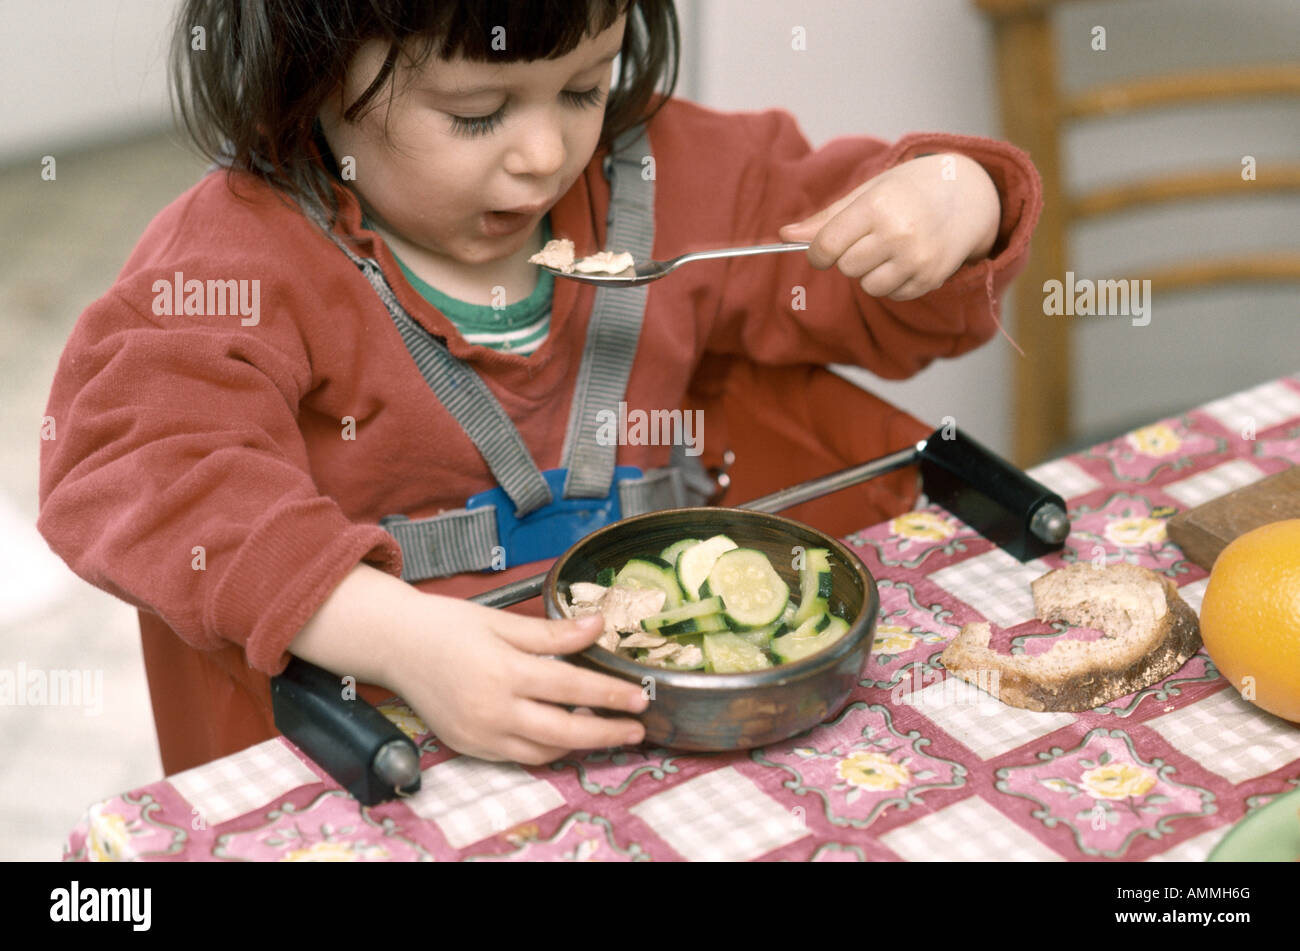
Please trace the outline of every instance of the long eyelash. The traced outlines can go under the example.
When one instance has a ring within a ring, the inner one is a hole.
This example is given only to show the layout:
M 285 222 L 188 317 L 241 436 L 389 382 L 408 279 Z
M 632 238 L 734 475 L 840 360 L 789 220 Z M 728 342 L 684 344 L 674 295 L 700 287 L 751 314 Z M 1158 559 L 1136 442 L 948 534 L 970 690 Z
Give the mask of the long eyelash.
M 564 98 L 572 105 L 579 107 L 593 107 L 599 105 L 604 99 L 604 91 L 598 86 L 589 90 L 577 92 L 567 90 L 563 91 Z
M 505 111 L 503 107 L 491 115 L 479 117 L 471 117 L 451 116 L 451 131 L 455 134 L 471 138 L 487 135 L 496 130 L 500 125 Z
M 503 107 L 491 115 L 479 117 L 471 117 L 451 116 L 451 131 L 455 134 L 471 138 L 487 135 L 495 131 L 501 124 L 505 109 Z M 562 95 L 570 105 L 581 108 L 588 108 L 597 106 L 603 102 L 605 95 L 604 90 L 598 86 L 589 90 L 578 92 L 567 90 L 562 91 Z

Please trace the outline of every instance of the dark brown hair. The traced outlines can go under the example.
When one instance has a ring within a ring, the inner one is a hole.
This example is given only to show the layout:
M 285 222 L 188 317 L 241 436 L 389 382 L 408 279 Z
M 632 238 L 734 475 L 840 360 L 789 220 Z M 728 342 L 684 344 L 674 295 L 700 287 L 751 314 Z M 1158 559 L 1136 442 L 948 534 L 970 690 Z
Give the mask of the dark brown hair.
M 259 176 L 284 195 L 310 205 L 333 221 L 338 211 L 332 184 L 338 175 L 316 118 L 325 98 L 342 83 L 350 62 L 365 41 L 382 40 L 390 47 L 383 66 L 359 98 L 344 108 L 345 121 L 359 120 L 391 78 L 403 52 L 416 67 L 430 56 L 504 62 L 560 58 L 628 12 L 618 77 L 607 104 L 601 138 L 603 145 L 652 114 L 656 88 L 669 97 L 677 81 L 680 42 L 673 0 L 307 0 L 186 0 L 177 15 L 171 51 L 172 96 L 186 131 L 202 153 L 212 161 Z M 492 48 L 494 27 L 504 27 L 509 41 L 505 51 Z

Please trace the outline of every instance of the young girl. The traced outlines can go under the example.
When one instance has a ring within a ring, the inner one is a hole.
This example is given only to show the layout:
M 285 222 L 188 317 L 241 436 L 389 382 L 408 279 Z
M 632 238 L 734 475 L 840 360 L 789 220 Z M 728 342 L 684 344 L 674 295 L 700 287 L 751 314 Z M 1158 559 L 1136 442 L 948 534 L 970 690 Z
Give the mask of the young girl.
M 173 64 L 183 114 L 200 147 L 222 164 L 155 218 L 111 289 L 81 316 L 60 363 L 49 403 L 58 438 L 42 443 L 41 532 L 78 575 L 137 606 L 163 762 L 169 774 L 275 736 L 267 682 L 294 654 L 364 684 L 367 699 L 401 695 L 448 746 L 467 755 L 539 764 L 572 750 L 641 742 L 642 690 L 550 657 L 584 650 L 599 634 L 599 620 L 555 621 L 477 606 L 464 597 L 546 567 L 535 562 L 493 572 L 453 523 L 472 520 L 467 500 L 500 484 L 516 502 L 541 470 L 580 469 L 569 444 L 590 438 L 595 376 L 620 381 L 615 397 L 634 410 L 679 408 L 701 360 L 731 356 L 774 367 L 852 363 L 894 379 L 973 348 L 995 333 L 997 296 L 1023 262 L 1040 203 L 1037 177 L 1023 152 L 982 138 L 925 134 L 896 143 L 846 137 L 813 152 L 785 112 L 725 115 L 672 99 L 678 32 L 671 0 L 579 0 L 566 4 L 344 0 L 330 4 L 188 0 L 178 18 Z M 654 256 L 775 239 L 811 241 L 809 252 L 693 265 L 642 291 L 602 291 L 544 274 L 528 260 L 553 234 L 589 254 L 640 230 Z M 634 345 L 583 362 L 594 306 L 604 321 L 641 321 Z M 668 465 L 669 446 L 619 445 L 616 462 L 651 474 Z M 477 410 L 456 408 L 472 392 Z

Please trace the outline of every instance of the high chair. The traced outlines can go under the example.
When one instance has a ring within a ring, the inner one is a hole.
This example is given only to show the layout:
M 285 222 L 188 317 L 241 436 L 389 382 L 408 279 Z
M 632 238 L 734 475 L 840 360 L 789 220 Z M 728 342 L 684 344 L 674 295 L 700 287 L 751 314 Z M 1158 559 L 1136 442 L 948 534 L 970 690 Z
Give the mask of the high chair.
M 738 357 L 707 357 L 697 370 L 688 408 L 703 410 L 704 434 L 702 461 L 712 472 L 724 475 L 725 491 L 715 503 L 737 505 L 798 483 L 873 459 L 916 443 L 934 429 L 821 366 L 760 366 Z M 802 521 L 837 538 L 910 510 L 918 495 L 918 472 L 914 465 L 781 512 L 783 516 Z M 728 465 L 726 453 L 735 459 Z
M 1059 89 L 1053 12 L 1065 3 L 1089 0 L 974 0 L 976 7 L 993 21 L 996 49 L 996 66 L 1005 138 L 1029 152 L 1042 177 L 1045 203 L 1026 268 L 1018 280 L 1024 291 L 1015 316 L 1015 336 L 1031 359 L 1014 361 L 1014 458 L 1021 466 L 1040 461 L 1072 434 L 1071 320 L 1045 316 L 1037 304 L 1037 290 L 1050 280 L 1064 281 L 1067 269 L 1070 228 L 1075 222 L 1170 202 L 1300 189 L 1300 163 L 1272 164 L 1254 180 L 1246 180 L 1240 167 L 1176 172 L 1079 195 L 1065 193 L 1060 140 L 1068 126 L 1097 118 L 1204 102 L 1300 95 L 1300 62 L 1240 66 L 1120 81 L 1066 96 Z M 1154 295 L 1224 283 L 1300 281 L 1300 254 L 1281 250 L 1272 254 L 1186 261 L 1177 265 L 1142 271 Z

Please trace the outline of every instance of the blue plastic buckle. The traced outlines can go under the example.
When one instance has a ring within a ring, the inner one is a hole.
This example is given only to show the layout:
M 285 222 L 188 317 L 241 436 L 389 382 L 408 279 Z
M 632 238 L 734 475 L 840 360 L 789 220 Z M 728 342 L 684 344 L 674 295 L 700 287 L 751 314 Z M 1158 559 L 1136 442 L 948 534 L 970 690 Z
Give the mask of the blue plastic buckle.
M 627 479 L 641 478 L 642 470 L 631 466 L 619 466 L 615 468 L 610 493 L 604 498 L 563 498 L 563 489 L 568 470 L 564 468 L 545 470 L 542 474 L 551 490 L 552 502 L 520 518 L 516 518 L 514 504 L 503 489 L 499 487 L 476 494 L 467 501 L 465 508 L 474 509 L 494 505 L 499 546 L 504 548 L 507 565 L 512 566 L 557 557 L 578 541 L 600 528 L 617 521 L 622 517 L 617 483 Z

